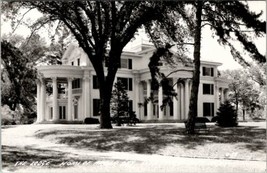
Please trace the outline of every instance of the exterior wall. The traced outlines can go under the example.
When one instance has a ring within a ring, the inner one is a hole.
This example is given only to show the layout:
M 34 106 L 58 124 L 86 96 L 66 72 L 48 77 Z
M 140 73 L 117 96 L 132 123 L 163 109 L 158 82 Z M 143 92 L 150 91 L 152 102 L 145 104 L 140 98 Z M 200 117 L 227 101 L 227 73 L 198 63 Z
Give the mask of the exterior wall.
M 184 81 L 175 88 L 178 94 L 178 100 L 173 100 L 173 115 L 170 117 L 170 108 L 168 105 L 165 112 L 160 110 L 160 103 L 162 99 L 160 97 L 160 91 L 155 91 L 155 98 L 159 100 L 159 103 L 150 104 L 151 106 L 147 105 L 147 108 L 152 108 L 148 111 L 152 114 L 145 116 L 144 113 L 145 105 L 140 106 L 140 103 L 144 103 L 145 96 L 149 95 L 149 91 L 147 88 L 151 75 L 147 66 L 154 49 L 155 48 L 148 46 L 144 49 L 138 46 L 133 50 L 141 52 L 126 52 L 122 54 L 122 59 L 132 59 L 132 69 L 122 68 L 118 70 L 114 83 L 117 82 L 117 77 L 132 78 L 132 91 L 128 91 L 128 96 L 133 102 L 133 109 L 139 119 L 148 121 L 157 120 L 183 120 L 187 119 L 188 108 L 191 89 L 191 83 L 189 80 L 192 76 L 193 67 L 185 67 L 181 64 L 177 64 L 177 68 L 170 68 L 166 66 L 161 66 L 161 71 L 167 75 L 176 70 L 178 71 L 168 76 L 172 83 L 180 79 L 184 79 Z M 63 66 L 45 66 L 37 67 L 41 80 L 51 81 L 52 78 L 56 77 L 60 81 L 66 84 L 66 88 L 68 89 L 68 81 L 79 78 L 81 81 L 81 88 L 71 90 L 72 99 L 68 100 L 68 90 L 64 99 L 57 99 L 57 106 L 66 106 L 66 119 L 73 121 L 82 121 L 87 117 L 99 118 L 99 116 L 93 116 L 93 99 L 99 99 L 99 89 L 93 89 L 93 76 L 96 74 L 91 65 L 86 54 L 79 48 L 72 45 L 65 53 L 63 57 Z M 219 63 L 203 61 L 201 63 L 201 68 L 198 101 L 198 116 L 203 117 L 203 102 L 210 102 L 214 103 L 214 115 L 215 115 L 220 102 L 221 92 L 226 93 L 227 83 L 225 80 L 218 77 L 217 66 L 222 65 Z M 45 105 L 40 101 L 38 101 L 38 116 L 45 115 L 44 120 L 50 121 L 50 110 L 53 105 L 53 94 L 50 97 L 46 97 L 46 103 Z M 203 83 L 215 85 L 213 86 L 214 95 L 207 95 L 203 94 Z M 74 114 L 73 101 L 72 103 L 73 98 L 78 98 L 78 120 L 73 119 Z M 203 67 L 210 67 L 214 68 L 214 76 L 203 76 Z M 70 100 L 72 105 L 70 117 L 68 104 L 69 106 Z M 77 66 L 77 58 L 80 58 L 80 67 Z M 40 110 L 43 106 L 45 109 L 44 113 Z M 38 118 L 38 121 L 42 121 L 42 118 Z M 36 94 L 40 97 L 43 94 Z M 74 66 L 70 63 L 74 61 Z M 37 91 L 41 92 L 41 87 Z M 42 100 L 43 97 L 36 99 Z

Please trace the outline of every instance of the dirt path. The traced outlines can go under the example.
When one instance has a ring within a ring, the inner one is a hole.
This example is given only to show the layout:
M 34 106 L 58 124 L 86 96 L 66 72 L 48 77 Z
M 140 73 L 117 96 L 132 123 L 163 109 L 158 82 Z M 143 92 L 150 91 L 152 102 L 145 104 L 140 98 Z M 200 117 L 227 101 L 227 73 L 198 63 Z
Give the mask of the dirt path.
M 67 154 L 68 157 L 73 158 L 70 160 L 63 160 L 58 162 L 56 167 L 36 166 L 23 166 L 17 167 L 11 171 L 14 172 L 91 172 L 261 172 L 265 171 L 266 163 L 262 161 L 247 161 L 231 160 L 207 159 L 187 158 L 167 156 L 143 154 L 139 154 L 124 152 L 99 152 L 86 150 L 77 148 L 73 148 L 63 144 L 57 144 L 45 139 L 34 138 L 34 134 L 40 130 L 57 128 L 61 127 L 65 127 L 65 125 L 24 125 L 10 128 L 2 129 L 2 146 L 15 147 L 22 150 L 29 150 L 46 151 L 48 150 L 55 154 L 58 152 Z M 77 128 L 85 128 L 81 126 L 77 126 Z M 91 126 L 91 128 L 95 128 L 95 126 Z

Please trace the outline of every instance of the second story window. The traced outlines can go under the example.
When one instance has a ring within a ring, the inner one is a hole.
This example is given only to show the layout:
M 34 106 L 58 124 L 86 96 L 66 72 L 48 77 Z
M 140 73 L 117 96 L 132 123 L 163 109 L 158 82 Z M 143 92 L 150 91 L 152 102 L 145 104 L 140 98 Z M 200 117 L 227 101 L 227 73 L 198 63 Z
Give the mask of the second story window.
M 76 79 L 72 81 L 72 89 L 81 88 L 81 84 L 79 83 L 81 83 L 80 80 L 81 79 Z
M 204 67 L 202 68 L 203 72 L 203 76 L 212 76 L 213 78 L 214 74 L 214 69 L 209 67 Z
M 214 93 L 214 85 L 212 84 L 203 84 L 203 94 L 209 95 L 213 95 Z
M 117 80 L 120 81 L 121 81 L 125 88 L 125 90 L 132 91 L 132 78 L 126 78 L 118 77 Z
M 80 66 L 80 58 L 78 58 L 77 61 L 77 66 Z
M 97 76 L 94 75 L 93 78 L 93 89 L 99 89 L 99 84 Z
M 120 68 L 132 69 L 132 59 L 121 59 L 121 64 Z

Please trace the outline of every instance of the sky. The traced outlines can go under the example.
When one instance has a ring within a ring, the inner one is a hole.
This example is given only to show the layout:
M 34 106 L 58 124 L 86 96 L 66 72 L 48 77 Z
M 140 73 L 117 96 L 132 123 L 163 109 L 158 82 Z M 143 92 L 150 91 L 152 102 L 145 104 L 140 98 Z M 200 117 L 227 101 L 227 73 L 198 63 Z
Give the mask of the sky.
M 201 60 L 211 61 L 218 62 L 222 63 L 223 65 L 219 67 L 219 70 L 234 69 L 241 68 L 241 66 L 235 61 L 234 60 L 230 52 L 229 48 L 219 45 L 216 39 L 211 36 L 212 35 L 210 30 L 209 27 L 205 27 L 202 31 L 201 53 Z M 252 11 L 258 12 L 263 11 L 263 15 L 262 15 L 261 19 L 266 21 L 266 2 L 264 1 L 248 1 L 249 6 Z M 266 51 L 266 37 L 255 40 L 254 40 L 260 52 L 265 55 Z M 10 32 L 11 28 L 10 28 L 9 24 L 1 21 L 1 35 Z M 19 26 L 15 33 L 21 35 L 29 35 L 30 31 L 26 28 L 21 26 Z M 40 15 L 34 11 L 31 13 L 26 15 L 28 16 L 32 19 L 37 19 Z M 44 28 L 40 34 L 45 37 L 49 36 L 48 35 L 47 32 Z M 192 48 L 191 51 L 193 50 Z

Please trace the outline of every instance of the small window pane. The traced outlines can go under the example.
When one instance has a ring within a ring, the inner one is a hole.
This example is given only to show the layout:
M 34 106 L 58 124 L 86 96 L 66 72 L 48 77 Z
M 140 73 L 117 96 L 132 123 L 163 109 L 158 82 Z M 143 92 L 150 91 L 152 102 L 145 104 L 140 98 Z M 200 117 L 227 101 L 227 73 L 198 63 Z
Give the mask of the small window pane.
M 128 68 L 128 59 L 121 59 L 121 68 Z
M 132 91 L 132 78 L 129 78 L 129 91 Z
M 93 89 L 99 89 L 99 83 L 97 78 L 98 77 L 94 75 L 93 78 Z
M 214 85 L 212 84 L 203 84 L 203 94 L 208 94 L 213 95 L 214 93 Z
M 214 103 L 203 103 L 203 116 L 212 116 L 213 118 L 214 114 Z
M 93 99 L 93 116 L 99 116 L 100 108 L 100 99 Z
M 128 59 L 128 68 L 131 69 L 132 69 L 132 59 Z

